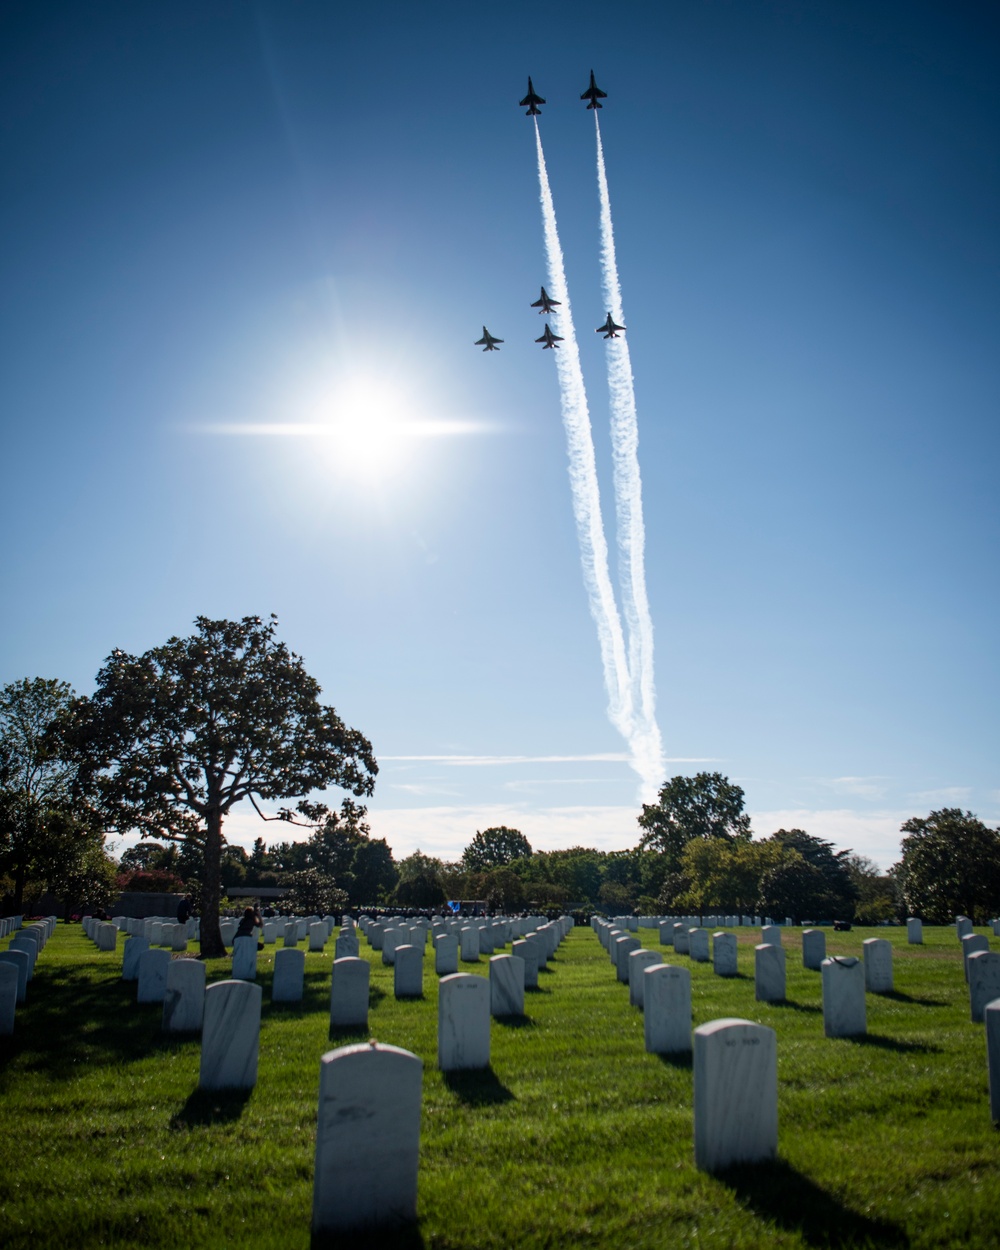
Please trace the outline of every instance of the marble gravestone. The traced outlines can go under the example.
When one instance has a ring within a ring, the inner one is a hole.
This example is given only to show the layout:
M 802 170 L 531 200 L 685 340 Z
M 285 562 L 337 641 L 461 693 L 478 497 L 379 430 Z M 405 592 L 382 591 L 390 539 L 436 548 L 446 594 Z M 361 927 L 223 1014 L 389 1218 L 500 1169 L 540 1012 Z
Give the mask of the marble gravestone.
M 647 967 L 663 964 L 662 955 L 657 951 L 640 948 L 631 952 L 628 957 L 628 977 L 630 1005 L 644 1010 L 644 974 Z
M 196 1033 L 202 1030 L 206 985 L 206 969 L 204 964 L 195 959 L 171 960 L 167 970 L 161 1029 L 168 1033 Z
M 673 946 L 674 938 L 674 922 L 670 921 L 662 921 L 658 926 L 659 938 L 660 944 L 666 946 Z
M 457 973 L 458 969 L 458 937 L 453 934 L 442 933 L 434 938 L 435 968 L 436 975 L 441 976 Z
M 187 924 L 174 924 L 171 935 L 171 950 L 175 952 L 185 952 L 187 949 Z
M 438 1025 L 438 1066 L 443 1071 L 486 1068 L 490 1062 L 490 1013 L 491 997 L 489 981 L 484 977 L 467 973 L 458 973 L 442 978 L 439 984 Z
M 1000 1123 L 1000 998 L 987 1004 L 984 1010 L 984 1019 L 986 1027 L 988 1078 L 989 1087 L 991 1120 L 995 1123 Z
M 17 972 L 17 983 L 16 1000 L 18 1004 L 24 1003 L 26 999 L 26 989 L 28 981 L 29 965 L 29 957 L 26 952 L 14 949 L 0 951 L 0 965 L 6 965 L 13 966 Z
M 673 1054 L 690 1052 L 692 1047 L 691 1032 L 692 1024 L 691 975 L 687 968 L 665 964 L 651 966 L 644 970 L 643 1004 L 645 1049 L 649 1053 Z
M 149 949 L 149 942 L 144 936 L 134 935 L 126 940 L 123 950 L 123 958 L 122 979 L 128 981 L 135 981 L 138 977 L 138 966 L 141 955 Z
M 524 964 L 524 983 L 525 989 L 538 989 L 538 956 L 534 944 L 524 939 L 520 939 L 513 942 L 511 948 L 513 956 L 520 958 Z
M 966 983 L 969 981 L 969 958 L 976 953 L 989 951 L 989 941 L 986 936 L 972 933 L 962 938 L 960 944 L 963 956 L 963 965 Z
M 356 957 L 345 957 L 333 961 L 330 1003 L 330 1029 L 367 1027 L 369 1003 L 370 965 L 367 959 Z
M 371 1042 L 330 1051 L 321 1058 L 312 1215 L 313 1244 L 326 1244 L 342 1233 L 361 1232 L 356 1244 L 364 1246 L 364 1230 L 401 1226 L 416 1220 L 419 1137 L 422 1093 L 422 1061 L 415 1055 L 398 1047 Z M 363 1131 L 351 1131 L 349 1126 L 363 1126 Z
M 489 972 L 491 1015 L 497 1017 L 524 1016 L 524 961 L 515 955 L 500 954 L 491 957 L 489 963 Z
M 694 1128 L 694 1150 L 697 1169 L 716 1173 L 734 1164 L 762 1162 L 776 1158 L 778 1142 L 776 1031 L 741 1019 L 726 1018 L 696 1027 L 693 1040 Z
M 985 1009 L 988 1004 L 1000 998 L 1000 953 L 984 951 L 971 954 L 968 961 L 968 974 L 970 997 L 971 1019 L 973 1023 L 983 1023 Z
M 778 946 L 782 946 L 782 932 L 780 926 L 774 925 L 764 925 L 761 931 L 761 944 L 769 944 Z
M 283 948 L 287 949 L 292 948 L 296 948 L 298 943 L 298 925 L 296 921 L 292 920 L 286 921 L 283 936 Z
M 689 954 L 689 926 L 683 923 L 675 923 L 673 931 L 674 937 L 673 944 L 675 952 L 679 954 Z
M 886 939 L 870 938 L 863 941 L 863 956 L 866 991 L 874 993 L 890 993 L 893 989 L 893 974 L 892 943 Z
M 786 978 L 785 953 L 782 946 L 764 942 L 755 946 L 755 999 L 761 1002 L 784 1002 L 786 995 Z
M 738 944 L 736 935 L 720 931 L 713 935 L 712 950 L 714 974 L 721 976 L 733 977 L 738 975 Z
M 275 951 L 271 996 L 272 1002 L 301 1002 L 303 997 L 304 983 L 305 951 L 296 948 L 283 948 Z
M 256 980 L 257 964 L 257 940 L 255 936 L 240 936 L 233 939 L 232 972 L 232 980 L 252 981 Z
M 162 1003 L 166 993 L 166 983 L 167 973 L 171 960 L 169 951 L 160 949 L 149 949 L 139 955 L 137 983 L 137 1003 Z
M 629 956 L 635 951 L 641 949 L 641 944 L 639 940 L 630 936 L 623 936 L 616 939 L 614 943 L 614 959 L 617 981 L 627 985 L 629 981 Z
M 422 947 L 410 944 L 404 944 L 396 947 L 394 971 L 394 998 L 418 998 L 423 996 L 423 952 Z
M 396 927 L 387 927 L 383 932 L 381 953 L 383 966 L 394 966 L 396 948 L 401 945 L 410 944 L 405 940 L 409 935 Z
M 28 956 L 28 964 L 27 979 L 29 983 L 33 978 L 35 964 L 39 954 L 39 945 L 37 941 L 27 937 L 23 937 L 19 932 L 11 941 L 8 947 L 8 951 L 22 951 Z
M 308 927 L 309 950 L 313 952 L 321 952 L 325 949 L 325 944 L 329 935 L 325 922 L 321 921 L 314 921 Z
M 354 957 L 359 956 L 359 942 L 356 934 L 352 931 L 342 931 L 335 940 L 335 958 Z
M 708 930 L 702 927 L 694 927 L 689 932 L 689 957 L 695 962 L 709 962 L 710 956 L 710 936 Z
M 262 993 L 261 987 L 253 982 L 233 979 L 213 983 L 205 991 L 199 1087 L 206 1090 L 253 1089 L 257 1079 Z
M 824 960 L 821 967 L 824 1032 L 828 1038 L 857 1036 L 867 1034 L 864 966 L 856 957 L 834 957 Z
M 912 917 L 907 919 L 906 923 L 907 931 L 907 939 L 909 944 L 923 944 L 922 920 Z
M 465 926 L 460 931 L 460 957 L 462 962 L 478 962 L 480 953 L 479 930 L 471 926 Z
M 97 926 L 96 935 L 96 944 L 99 951 L 115 951 L 117 944 L 118 929 L 113 923 L 107 922 L 102 922 Z
M 956 935 L 959 940 L 963 937 L 972 934 L 974 930 L 973 922 L 970 918 L 963 916 L 956 916 Z
M 811 928 L 803 931 L 802 936 L 802 964 L 807 969 L 817 971 L 821 970 L 823 962 L 826 957 L 826 942 L 825 933 L 820 929 Z
M 2 962 L 0 966 L 0 1035 L 12 1035 L 14 1031 L 16 1007 L 18 1001 L 19 979 L 19 972 L 17 967 L 9 962 Z

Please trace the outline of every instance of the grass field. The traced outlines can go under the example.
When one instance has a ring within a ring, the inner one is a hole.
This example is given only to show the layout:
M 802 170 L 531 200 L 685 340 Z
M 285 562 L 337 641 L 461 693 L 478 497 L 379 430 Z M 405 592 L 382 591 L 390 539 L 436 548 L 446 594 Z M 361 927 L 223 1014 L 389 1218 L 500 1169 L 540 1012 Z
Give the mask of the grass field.
M 360 1238 L 348 1244 L 472 1250 L 545 1247 L 995 1247 L 1000 1239 L 1000 1132 L 989 1121 L 984 1026 L 972 1024 L 955 931 L 926 928 L 923 947 L 909 947 L 903 929 L 827 931 L 827 953 L 860 955 L 864 937 L 889 937 L 895 946 L 895 993 L 868 996 L 868 1037 L 827 1041 L 822 1034 L 820 975 L 801 968 L 799 931 L 787 930 L 788 1001 L 781 1006 L 756 1004 L 752 977 L 755 930 L 739 930 L 741 976 L 717 979 L 709 966 L 692 964 L 694 1025 L 728 1015 L 759 1021 L 778 1031 L 779 1163 L 709 1177 L 693 1168 L 691 1061 L 666 1060 L 644 1052 L 642 1020 L 591 929 L 576 928 L 526 999 L 526 1018 L 492 1025 L 492 1068 L 446 1079 L 436 1069 L 437 982 L 427 949 L 424 1000 L 396 1002 L 391 972 L 362 940 L 362 953 L 373 960 L 369 1035 L 415 1052 L 425 1064 L 417 1231 L 396 1240 Z M 324 1051 L 359 1038 L 328 1031 L 329 954 L 306 954 L 306 997 L 301 1005 L 270 1005 L 273 946 L 258 956 L 264 997 L 258 1086 L 247 1096 L 198 1094 L 199 1042 L 161 1037 L 159 1007 L 135 1005 L 135 986 L 120 982 L 121 953 L 99 953 L 78 927 L 60 924 L 41 956 L 13 1037 L 0 1038 L 0 1247 L 229 1247 L 293 1250 L 308 1246 L 319 1060 Z M 228 977 L 229 961 L 208 961 L 209 980 Z M 655 932 L 642 930 L 643 944 L 659 948 Z M 344 1167 L 351 1167 L 351 1142 L 344 1139 Z

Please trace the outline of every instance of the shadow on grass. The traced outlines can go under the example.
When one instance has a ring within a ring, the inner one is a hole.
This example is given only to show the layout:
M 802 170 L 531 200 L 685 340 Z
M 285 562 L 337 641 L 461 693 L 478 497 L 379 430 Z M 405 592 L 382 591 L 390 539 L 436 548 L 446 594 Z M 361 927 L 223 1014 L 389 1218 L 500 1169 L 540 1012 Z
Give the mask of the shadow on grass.
M 170 1123 L 170 1129 L 202 1127 L 231 1122 L 240 1118 L 253 1092 L 247 1089 L 210 1091 L 198 1088 L 193 1091 L 179 1112 L 172 1117 Z
M 532 1028 L 537 1027 L 536 1021 L 522 1012 L 521 1014 L 501 1015 L 493 1017 L 494 1022 L 499 1026 L 510 1029 Z
M 942 1052 L 942 1048 L 933 1044 L 921 1042 L 909 1042 L 898 1039 L 871 1033 L 852 1035 L 842 1039 L 852 1043 L 902 1053 L 922 1053 L 929 1054 Z
M 472 1107 L 500 1104 L 514 1099 L 513 1093 L 498 1079 L 491 1065 L 483 1069 L 452 1071 L 443 1073 L 443 1080 L 448 1089 L 457 1096 L 461 1102 Z
M 371 1031 L 368 1024 L 349 1026 L 342 1025 L 329 1027 L 328 1036 L 330 1041 L 338 1045 L 345 1045 L 369 1040 L 371 1036 Z
M 736 1166 L 716 1175 L 716 1179 L 729 1188 L 739 1203 L 763 1220 L 773 1221 L 779 1228 L 800 1232 L 807 1245 L 827 1250 L 846 1250 L 862 1246 L 905 1247 L 910 1243 L 903 1229 L 889 1221 L 871 1218 L 854 1211 L 785 1161 L 777 1160 L 769 1163 Z
M 552 990 L 548 987 L 536 986 L 525 986 L 525 994 L 551 994 Z
M 894 990 L 876 994 L 879 998 L 903 1003 L 934 1007 L 946 1007 L 950 1005 L 947 1000 L 932 998 L 913 996 Z
M 804 1004 L 785 999 L 780 1001 L 769 1003 L 770 1006 L 789 1009 L 805 1013 L 821 1013 L 823 1007 L 813 1004 Z
M 340 1233 L 330 1232 L 312 1234 L 310 1242 L 310 1250 L 357 1250 L 357 1246 L 363 1246 L 371 1250 L 425 1250 L 426 1244 L 417 1224 L 408 1224 L 397 1227 L 367 1230 L 359 1234 L 358 1229 Z
M 693 1051 L 685 1051 L 683 1052 L 656 1053 L 656 1057 L 666 1066 L 681 1070 L 691 1070 L 693 1066 Z

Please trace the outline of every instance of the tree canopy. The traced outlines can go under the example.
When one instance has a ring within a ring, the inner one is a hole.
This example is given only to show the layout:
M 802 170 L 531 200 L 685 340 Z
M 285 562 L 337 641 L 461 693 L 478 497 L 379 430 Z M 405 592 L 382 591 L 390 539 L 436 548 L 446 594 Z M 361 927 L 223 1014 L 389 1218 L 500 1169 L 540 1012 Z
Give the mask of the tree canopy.
M 658 852 L 666 858 L 666 871 L 679 872 L 684 847 L 694 838 L 750 838 L 750 817 L 743 812 L 744 791 L 720 773 L 701 772 L 692 777 L 677 775 L 660 788 L 657 804 L 645 804 L 637 822 L 644 831 L 640 841 L 641 846 Z
M 516 829 L 501 826 L 478 831 L 463 853 L 462 861 L 466 868 L 473 871 L 486 871 L 493 868 L 504 867 L 518 859 L 527 858 L 532 855 L 532 849 L 526 837 Z
M 1000 910 L 1000 832 L 990 828 L 970 812 L 954 807 L 931 812 L 926 818 L 909 818 L 900 829 L 909 835 L 902 840 L 902 858 L 896 870 L 908 913 L 933 924 L 946 924 L 957 914 L 963 914 L 980 924 Z
M 117 829 L 169 840 L 183 840 L 201 854 L 202 953 L 213 957 L 224 952 L 218 922 L 224 818 L 239 801 L 249 800 L 263 817 L 257 802 L 298 799 L 336 785 L 358 796 L 372 793 L 377 767 L 370 743 L 363 735 L 345 725 L 333 707 L 319 703 L 320 685 L 306 672 L 301 658 L 276 639 L 276 618 L 246 617 L 239 621 L 196 619 L 196 632 L 188 638 L 174 638 L 137 656 L 114 650 L 99 673 L 93 697 L 76 701 L 62 735 L 76 753 L 84 779 L 96 787 L 103 808 Z M 293 812 L 282 808 L 279 818 L 293 820 Z

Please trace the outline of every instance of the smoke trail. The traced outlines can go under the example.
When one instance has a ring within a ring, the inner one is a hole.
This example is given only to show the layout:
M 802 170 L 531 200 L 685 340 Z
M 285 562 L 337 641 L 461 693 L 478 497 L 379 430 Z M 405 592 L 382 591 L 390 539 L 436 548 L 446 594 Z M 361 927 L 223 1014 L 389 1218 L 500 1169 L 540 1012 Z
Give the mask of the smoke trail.
M 638 449 L 638 431 L 634 387 L 627 340 L 620 338 L 607 342 L 607 358 L 619 565 L 623 608 L 628 631 L 629 669 L 633 685 L 632 700 L 639 720 L 630 738 L 634 767 L 652 796 L 662 781 L 662 741 L 655 717 L 655 693 L 653 655 L 653 628 L 646 587 L 644 565 L 644 529 Z M 617 264 L 610 201 L 598 115 L 594 110 L 600 214 L 602 282 L 606 306 L 616 323 L 625 324 Z
M 544 234 L 550 289 L 561 302 L 561 310 L 552 312 L 556 330 L 565 341 L 554 349 L 569 462 L 569 476 L 585 585 L 592 617 L 596 626 L 609 702 L 608 713 L 613 724 L 630 743 L 634 727 L 632 688 L 621 623 L 608 570 L 608 552 L 601 514 L 598 483 L 589 412 L 572 315 L 554 207 L 537 119 L 535 132 Z

